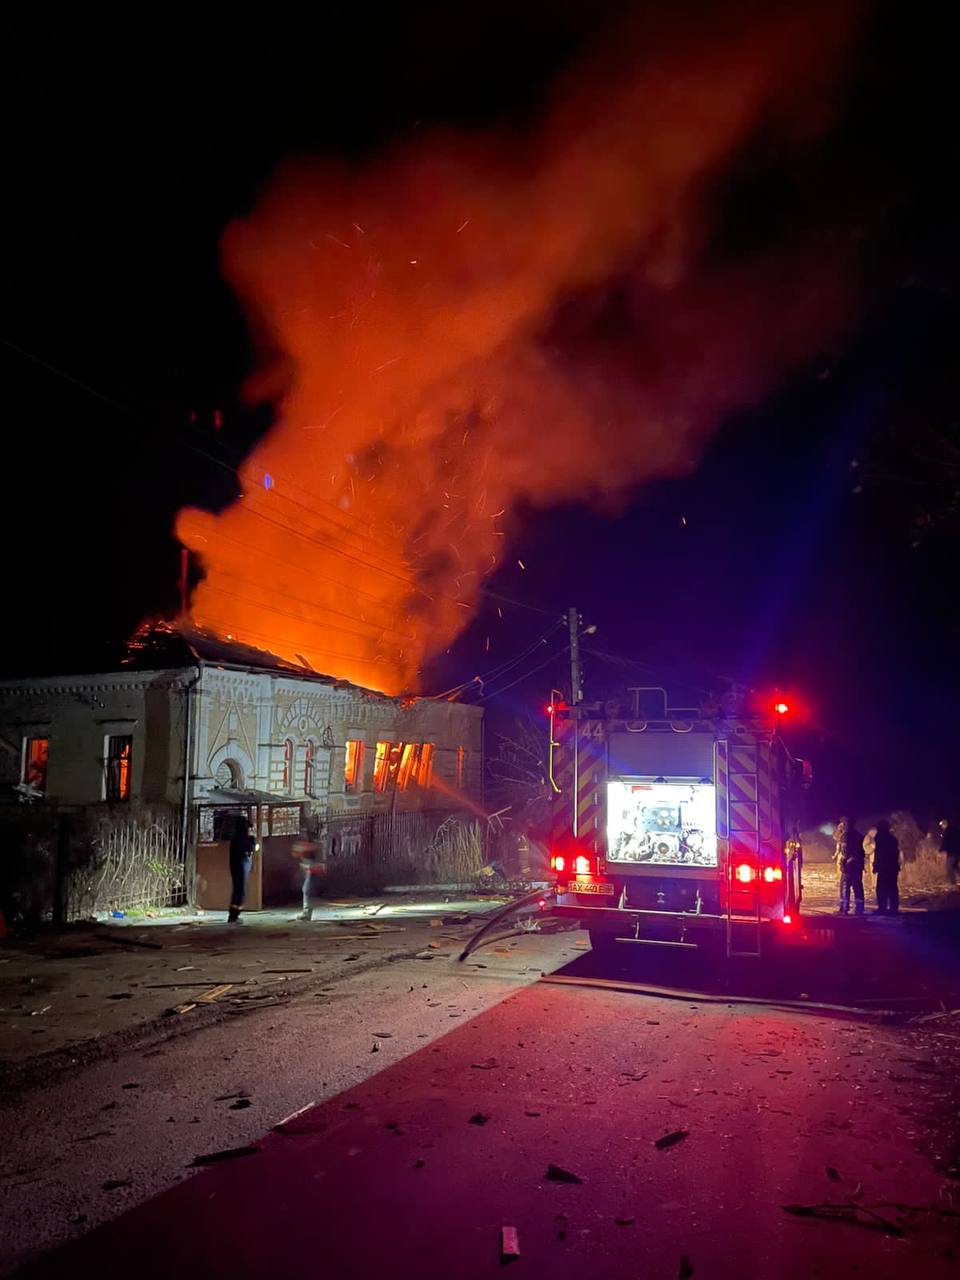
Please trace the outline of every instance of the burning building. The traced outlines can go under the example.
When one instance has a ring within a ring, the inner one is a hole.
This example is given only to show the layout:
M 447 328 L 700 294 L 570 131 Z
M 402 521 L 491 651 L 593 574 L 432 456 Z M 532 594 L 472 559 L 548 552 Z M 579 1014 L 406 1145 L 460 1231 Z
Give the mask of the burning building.
M 126 819 L 140 813 L 176 826 L 188 897 L 206 907 L 226 907 L 229 884 L 224 834 L 237 814 L 247 814 L 261 837 L 262 849 L 254 868 L 249 906 L 282 903 L 292 897 L 290 845 L 302 829 L 319 832 L 332 872 L 342 878 L 424 880 L 433 832 L 457 814 L 470 822 L 480 810 L 482 710 L 448 701 L 390 697 L 209 634 L 158 625 L 138 632 L 122 671 L 0 681 L 0 763 L 4 801 L 64 812 Z M 399 866 L 388 848 L 371 846 L 371 832 L 387 818 L 406 845 L 405 861 Z M 373 854 L 381 860 L 378 867 L 359 865 Z

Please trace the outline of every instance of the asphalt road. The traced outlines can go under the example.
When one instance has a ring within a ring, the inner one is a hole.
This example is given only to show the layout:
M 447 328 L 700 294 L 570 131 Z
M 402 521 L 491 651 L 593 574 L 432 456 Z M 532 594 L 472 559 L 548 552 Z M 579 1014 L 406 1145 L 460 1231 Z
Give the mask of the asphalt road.
M 17 1101 L 3 1116 L 2 1182 L 6 1271 L 29 1260 L 29 1276 L 93 1275 L 368 1276 L 488 1276 L 501 1267 L 502 1228 L 516 1228 L 521 1273 L 541 1277 L 729 1277 L 892 1276 L 910 1265 L 932 1278 L 956 1274 L 960 1195 L 950 1174 L 952 1059 L 960 1042 L 955 1021 L 911 1029 L 864 1017 L 737 1002 L 744 993 L 820 998 L 857 995 L 835 951 L 799 957 L 741 980 L 688 958 L 617 957 L 619 975 L 714 991 L 714 1003 L 534 982 L 537 969 L 597 977 L 597 964 L 567 936 L 521 939 L 509 955 L 481 952 L 470 970 L 446 958 L 400 961 L 137 1055 L 98 1064 Z M 877 955 L 901 981 L 889 998 L 905 1001 L 904 961 L 929 952 L 904 947 L 901 934 L 876 932 L 864 943 L 861 998 L 877 1000 Z M 193 1157 L 246 1146 L 255 1151 L 194 1172 Z M 834 1217 L 798 1216 L 783 1207 L 825 1205 Z M 270 1126 L 306 1106 L 280 1133 Z M 918 991 L 930 977 L 917 959 Z M 580 1180 L 556 1180 L 551 1164 Z

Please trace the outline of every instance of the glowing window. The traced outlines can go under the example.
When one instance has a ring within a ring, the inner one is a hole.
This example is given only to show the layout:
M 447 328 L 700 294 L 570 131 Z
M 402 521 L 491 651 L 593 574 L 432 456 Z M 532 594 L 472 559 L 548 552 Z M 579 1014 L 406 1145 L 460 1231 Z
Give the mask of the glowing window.
M 374 790 L 378 792 L 386 792 L 391 770 L 391 759 L 395 748 L 393 743 L 388 741 L 377 741 L 375 751 L 374 780 Z
M 364 744 L 362 740 L 347 740 L 345 747 L 344 772 L 344 788 L 346 792 L 353 793 L 359 792 L 362 788 Z M 380 758 L 378 745 L 378 763 Z
M 105 771 L 104 791 L 106 800 L 114 802 L 129 800 L 131 793 L 132 735 L 108 735 L 106 742 Z
M 46 786 L 49 746 L 48 738 L 31 737 L 24 739 L 24 744 L 21 782 L 39 791 L 46 791 Z
M 288 792 L 291 790 L 293 776 L 294 744 L 292 739 L 285 739 L 283 746 L 283 763 L 281 787 L 283 791 Z
M 420 748 L 419 765 L 417 773 L 417 780 L 420 786 L 426 788 L 432 786 L 432 778 L 434 751 L 434 743 L 423 743 Z
M 396 786 L 401 790 L 406 790 L 409 786 L 412 779 L 416 779 L 419 759 L 419 744 L 411 743 L 403 743 L 400 748 L 399 764 L 397 770 Z
M 315 796 L 316 764 L 316 743 L 308 740 L 305 747 L 304 758 L 304 793 L 309 796 Z
M 464 746 L 459 746 L 457 750 L 456 781 L 457 788 L 462 790 L 464 783 L 465 764 L 466 752 Z

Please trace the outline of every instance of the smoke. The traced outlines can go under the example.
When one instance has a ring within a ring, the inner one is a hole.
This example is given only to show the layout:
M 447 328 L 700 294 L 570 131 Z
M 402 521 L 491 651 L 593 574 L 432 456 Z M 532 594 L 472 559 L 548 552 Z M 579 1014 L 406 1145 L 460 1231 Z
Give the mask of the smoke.
M 190 607 L 195 623 L 319 670 L 390 692 L 413 688 L 424 659 L 447 645 L 470 620 L 483 582 L 508 550 L 511 514 L 518 506 L 580 499 L 617 506 L 644 480 L 689 469 L 724 414 L 755 399 L 833 338 L 850 309 L 849 271 L 834 239 L 820 231 L 791 235 L 747 256 L 718 252 L 714 223 L 722 179 L 761 132 L 768 146 L 802 147 L 828 122 L 831 91 L 851 36 L 851 12 L 843 5 L 811 3 L 786 12 L 767 3 L 709 22 L 630 32 L 568 80 L 538 127 L 521 134 L 478 136 L 439 131 L 364 167 L 297 164 L 280 171 L 253 212 L 227 229 L 222 248 L 224 270 L 273 354 L 251 385 L 251 394 L 275 403 L 275 424 L 241 467 L 242 497 L 218 516 L 189 508 L 179 514 L 176 532 L 205 570 Z

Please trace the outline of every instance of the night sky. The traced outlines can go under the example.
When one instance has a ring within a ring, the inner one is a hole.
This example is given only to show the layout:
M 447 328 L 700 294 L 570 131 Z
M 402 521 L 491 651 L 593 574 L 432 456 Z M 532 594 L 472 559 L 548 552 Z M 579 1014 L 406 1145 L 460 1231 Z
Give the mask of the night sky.
M 524 130 L 563 71 L 630 8 L 628 4 L 552 3 L 387 6 L 383 14 L 354 5 L 259 9 L 254 19 L 229 6 L 132 11 L 124 21 L 105 8 L 35 6 L 12 21 L 5 294 L 6 480 L 3 505 L 7 559 L 3 670 L 8 675 L 109 666 L 142 617 L 176 609 L 178 564 L 172 517 L 186 503 L 218 509 L 237 493 L 231 469 L 269 424 L 269 411 L 244 405 L 240 387 L 253 362 L 244 317 L 218 270 L 218 240 L 227 222 L 248 210 L 279 161 L 305 153 L 359 161 L 438 122 L 468 129 Z M 857 244 L 859 285 L 856 323 L 757 406 L 719 425 L 698 466 L 685 476 L 647 485 L 626 509 L 601 513 L 574 504 L 515 516 L 510 549 L 471 628 L 431 667 L 424 684 L 435 691 L 509 661 L 575 604 L 598 632 L 583 640 L 587 698 L 609 696 L 627 684 L 667 684 L 683 702 L 733 680 L 788 691 L 806 710 L 793 731 L 819 776 L 811 816 L 911 807 L 923 822 L 958 804 L 957 521 L 960 457 L 955 371 L 958 310 L 955 201 L 954 72 L 946 22 L 912 4 L 867 6 L 834 124 L 804 149 L 748 149 L 716 198 L 713 252 L 735 254 L 828 215 Z M 558 633 L 486 687 L 494 726 L 542 706 L 551 681 L 564 679 L 562 635 Z M 592 340 L 619 346 L 615 277 L 591 300 Z M 709 4 L 686 4 L 692 40 Z

